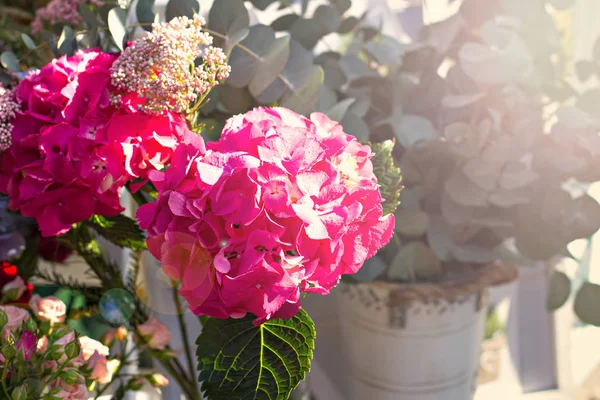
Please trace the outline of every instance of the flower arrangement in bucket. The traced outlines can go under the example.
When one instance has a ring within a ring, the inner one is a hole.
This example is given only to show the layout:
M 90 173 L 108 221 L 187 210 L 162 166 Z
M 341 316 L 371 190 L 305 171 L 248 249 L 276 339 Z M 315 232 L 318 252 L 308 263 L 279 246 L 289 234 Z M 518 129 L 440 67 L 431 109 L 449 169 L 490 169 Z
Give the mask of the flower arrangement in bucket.
M 304 293 L 328 294 L 344 274 L 353 274 L 391 238 L 400 182 L 398 172 L 388 178 L 384 167 L 393 165 L 388 144 L 370 146 L 345 133 L 341 125 L 320 112 L 304 116 L 286 107 L 258 107 L 227 119 L 218 141 L 205 143 L 201 135 L 208 126 L 203 115 L 211 90 L 233 74 L 224 49 L 215 46 L 202 17 L 194 12 L 144 26 L 149 29 L 133 41 L 125 41 L 124 7 L 109 10 L 107 51 L 94 47 L 67 51 L 38 70 L 31 70 L 2 89 L 0 191 L 8 195 L 10 209 L 35 221 L 43 238 L 52 238 L 83 259 L 101 286 L 91 288 L 76 280 L 34 268 L 31 275 L 84 292 L 91 306 L 79 314 L 96 312 L 117 329 L 104 341 L 121 343 L 120 366 L 137 349 L 149 352 L 189 399 L 201 399 L 201 390 L 210 399 L 245 397 L 286 399 L 309 370 L 315 339 L 314 323 L 300 305 Z M 170 345 L 171 333 L 137 296 L 141 254 L 147 249 L 158 260 L 165 275 L 171 279 L 178 308 L 186 307 L 201 318 L 203 329 L 197 340 L 197 372 L 183 319 L 179 317 L 185 361 L 181 362 Z M 89 376 L 67 377 L 64 369 L 96 370 L 95 364 L 86 368 L 67 362 L 79 357 L 76 334 L 70 332 L 67 360 L 57 359 L 58 370 L 48 372 L 48 385 L 35 390 L 34 396 L 83 398 L 103 395 L 111 382 L 116 393 L 140 389 L 140 378 L 159 388 L 165 382 L 154 375 L 130 377 L 118 366 L 97 385 Z M 51 347 L 61 339 L 52 324 L 45 329 L 18 325 L 15 336 L 6 340 L 9 345 L 25 339 L 33 343 L 47 336 Z M 131 251 L 131 276 L 123 276 L 120 267 L 104 256 L 98 237 Z M 120 196 L 126 190 L 139 205 L 135 220 L 124 215 Z M 27 249 L 16 262 L 24 271 L 41 256 L 39 246 Z M 3 389 L 13 397 L 25 398 L 22 379 L 13 379 Z M 21 364 L 5 364 L 4 372 L 19 376 Z M 48 307 L 30 306 L 38 317 L 53 307 L 47 299 Z M 41 367 L 54 353 L 31 359 Z M 276 77 L 255 77 L 263 87 Z M 82 2 L 84 10 L 100 7 L 96 2 Z M 127 331 L 134 333 L 135 341 L 126 341 Z M 11 56 L 3 55 L 3 63 L 10 66 Z M 98 357 L 109 356 L 103 346 Z M 386 190 L 395 195 L 385 200 Z

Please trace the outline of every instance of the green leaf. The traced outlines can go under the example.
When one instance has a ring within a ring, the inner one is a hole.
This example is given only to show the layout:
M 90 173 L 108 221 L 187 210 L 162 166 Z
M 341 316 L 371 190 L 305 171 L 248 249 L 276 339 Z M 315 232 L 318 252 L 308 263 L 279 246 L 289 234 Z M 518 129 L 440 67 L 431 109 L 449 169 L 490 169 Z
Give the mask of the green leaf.
M 331 2 L 335 7 L 339 14 L 342 15 L 347 11 L 349 10 L 352 4 L 351 0 L 331 0 Z
M 240 43 L 254 54 L 250 54 L 249 52 L 238 47 L 233 48 L 229 60 L 229 64 L 231 67 L 231 72 L 230 76 L 227 80 L 227 84 L 237 88 L 241 88 L 248 85 L 257 71 L 260 62 L 260 58 L 269 48 L 275 40 L 275 33 L 270 27 L 258 24 L 251 27 L 247 36 Z
M 8 321 L 8 317 L 5 311 L 1 309 L 0 310 L 0 330 L 4 328 Z
M 255 97 L 259 95 L 276 79 L 278 74 L 284 69 L 290 55 L 290 36 L 285 36 L 275 40 L 269 47 L 261 58 L 255 74 L 250 82 L 249 87 L 250 93 Z
M 425 212 L 418 210 L 402 209 L 398 209 L 395 214 L 395 227 L 397 232 L 403 236 L 414 237 L 419 237 L 427 233 L 429 225 L 429 215 Z
M 250 0 L 251 3 L 257 8 L 261 10 L 265 10 L 269 5 L 273 4 L 276 0 Z
M 37 47 L 35 43 L 31 37 L 25 33 L 21 33 L 21 38 L 24 43 L 28 49 L 29 48 L 31 50 L 35 50 Z
M 109 11 L 108 16 L 108 27 L 113 39 L 119 50 L 123 51 L 123 46 L 124 40 L 127 34 L 126 23 L 127 11 L 119 7 L 114 7 Z
M 57 43 L 58 51 L 59 49 L 60 54 L 67 55 L 73 55 L 75 51 L 76 47 L 76 43 L 74 33 L 71 27 L 67 25 L 65 25 L 62 30 L 61 34 Z
M 224 320 L 211 318 L 205 325 L 197 341 L 198 348 L 197 352 L 202 388 L 210 400 L 252 399 L 261 400 L 287 400 L 293 390 L 309 371 L 313 353 L 316 333 L 313 321 L 304 310 L 300 310 L 295 316 L 287 320 L 279 319 L 268 321 L 258 327 L 253 324 L 254 316 L 247 316 L 242 319 L 228 319 Z
M 236 88 L 226 84 L 217 87 L 220 101 L 229 113 L 233 115 L 243 113 L 252 108 L 254 102 L 252 97 L 247 88 Z
M 194 14 L 198 13 L 200 8 L 199 4 L 197 0 L 170 0 L 167 4 L 165 15 L 166 20 L 169 21 L 176 17 L 182 16 L 186 16 L 189 18 L 193 17 Z
M 349 33 L 350 32 L 357 26 L 360 21 L 357 17 L 353 16 L 350 16 L 342 21 L 338 29 L 338 33 L 343 34 Z
M 290 34 L 293 39 L 298 42 L 308 50 L 312 50 L 319 41 L 324 35 L 322 23 L 314 19 L 301 18 L 294 23 L 290 29 Z
M 348 134 L 355 136 L 359 140 L 363 141 L 368 140 L 369 134 L 369 128 L 368 126 L 362 117 L 357 115 L 353 110 L 354 105 L 353 104 L 340 122 L 344 128 L 344 131 Z
M 574 303 L 574 312 L 582 322 L 596 326 L 600 326 L 600 307 L 598 306 L 600 303 L 600 285 L 587 282 L 584 282 L 576 295 Z
M 150 25 L 154 22 L 155 18 L 154 6 L 155 0 L 138 0 L 136 7 L 136 17 L 139 24 L 141 24 L 143 29 L 147 31 L 151 31 L 153 27 Z M 171 2 L 167 6 L 166 13 L 173 12 L 173 10 L 169 10 L 169 5 Z
M 14 53 L 10 51 L 4 51 L 0 56 L 0 62 L 3 67 L 9 70 L 16 72 L 20 72 L 21 70 L 19 61 Z
M 571 284 L 570 280 L 567 275 L 560 271 L 554 271 L 550 279 L 548 291 L 547 306 L 548 310 L 553 311 L 563 306 L 568 299 L 570 295 L 571 289 Z
M 297 91 L 290 92 L 283 97 L 280 105 L 290 109 L 302 115 L 306 115 L 313 111 L 318 100 L 318 94 L 323 83 L 324 79 L 324 73 L 322 67 L 314 65 L 312 65 L 309 70 L 309 76 L 304 87 Z
M 373 171 L 377 179 L 381 194 L 384 199 L 382 204 L 383 210 L 383 214 L 386 215 L 394 212 L 400 203 L 400 194 L 402 187 L 402 178 L 400 169 L 396 165 L 392 154 L 395 143 L 392 139 L 378 143 L 368 143 L 375 154 L 371 160 L 373 164 Z
M 242 0 L 219 0 L 214 2 L 209 12 L 208 21 L 208 28 L 228 37 L 231 37 L 238 32 L 249 28 L 249 14 Z M 215 46 L 224 48 L 224 40 L 215 36 L 214 41 Z
M 438 134 L 430 120 L 423 117 L 415 115 L 403 115 L 398 123 L 397 121 L 392 122 L 395 135 L 401 145 L 405 148 L 410 148 L 421 142 L 430 141 L 437 138 Z
M 98 215 L 94 215 L 91 219 L 84 223 L 91 227 L 100 235 L 112 243 L 120 247 L 125 247 L 134 250 L 140 250 L 145 249 L 145 239 L 143 231 L 139 227 L 136 221 L 123 215 L 108 217 Z
M 341 18 L 340 14 L 334 7 L 327 5 L 320 5 L 314 12 L 313 20 L 317 22 L 320 26 L 320 32 L 322 36 L 324 36 L 330 33 L 337 31 L 341 23 Z
M 413 241 L 406 244 L 399 250 L 391 264 L 388 274 L 390 279 L 400 281 L 412 280 L 415 278 L 427 280 L 432 280 L 438 278 L 442 275 L 442 270 L 440 261 L 434 251 L 424 243 L 419 241 Z
M 282 16 L 278 18 L 273 22 L 271 23 L 271 27 L 276 31 L 288 31 L 293 25 L 300 17 L 296 14 L 291 13 L 293 14 L 287 14 Z
M 331 119 L 338 122 L 343 120 L 344 117 L 348 111 L 351 106 L 355 103 L 356 99 L 352 98 L 348 98 L 343 100 L 336 104 L 328 110 L 325 114 Z
M 81 15 L 87 28 L 90 29 L 96 28 L 98 24 L 97 17 L 88 5 L 84 3 L 80 3 L 78 7 L 79 14 Z

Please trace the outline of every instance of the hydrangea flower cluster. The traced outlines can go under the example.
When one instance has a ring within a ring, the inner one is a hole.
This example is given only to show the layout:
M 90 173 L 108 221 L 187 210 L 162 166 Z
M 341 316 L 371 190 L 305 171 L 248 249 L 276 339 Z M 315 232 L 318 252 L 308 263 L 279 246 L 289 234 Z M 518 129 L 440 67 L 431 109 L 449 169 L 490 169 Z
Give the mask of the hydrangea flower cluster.
M 39 33 L 43 29 L 44 21 L 51 25 L 58 23 L 62 23 L 70 25 L 76 25 L 82 22 L 82 18 L 78 11 L 78 6 L 81 4 L 86 4 L 88 3 L 100 7 L 105 3 L 101 0 L 51 0 L 47 5 L 37 10 L 34 21 L 32 23 L 32 28 L 34 33 Z
M 257 317 L 256 324 L 274 318 L 293 316 L 300 308 L 300 291 L 327 294 L 339 281 L 341 275 L 354 273 L 391 238 L 394 222 L 393 215 L 382 216 L 381 197 L 371 161 L 371 150 L 343 131 L 342 126 L 320 113 L 311 114 L 310 120 L 284 108 L 259 108 L 229 120 L 219 141 L 209 144 L 207 152 L 188 146 L 177 149 L 172 166 L 164 172 L 153 171 L 149 177 L 159 191 L 157 201 L 140 208 L 137 215 L 142 228 L 148 229 L 148 249 L 160 260 L 166 275 L 181 282 L 180 291 L 196 314 L 205 314 L 216 318 L 239 317 L 251 312 Z
M 15 88 L 15 97 L 22 107 L 12 120 L 12 147 L 0 155 L 0 191 L 9 195 L 11 208 L 37 220 L 42 236 L 59 235 L 69 230 L 73 224 L 90 218 L 94 214 L 109 216 L 118 215 L 122 210 L 118 194 L 125 184 L 135 178 L 147 179 L 147 171 L 154 168 L 160 169 L 168 162 L 174 149 L 185 136 L 194 141 L 196 135 L 189 130 L 184 117 L 171 113 L 155 116 L 141 113 L 135 109 L 113 107 L 110 101 L 110 69 L 118 55 L 90 51 L 56 59 L 39 71 L 31 73 Z
M 15 113 L 19 108 L 18 104 L 14 101 L 14 95 L 12 91 L 7 89 L 0 84 L 0 152 L 7 150 L 11 145 L 12 140 L 11 133 L 13 127 L 11 121 L 15 116 Z
M 226 62 L 226 57 L 222 49 L 210 46 L 213 38 L 207 33 L 201 30 L 205 22 L 201 16 L 195 15 L 192 20 L 186 17 L 177 17 L 168 22 L 152 24 L 153 30 L 127 47 L 111 69 L 112 82 L 117 91 L 113 94 L 113 103 L 117 105 L 124 103 L 150 114 L 163 114 L 166 110 L 184 114 L 189 107 L 201 99 L 210 89 L 229 76 L 230 68 Z M 200 56 L 203 62 L 197 66 L 193 64 Z

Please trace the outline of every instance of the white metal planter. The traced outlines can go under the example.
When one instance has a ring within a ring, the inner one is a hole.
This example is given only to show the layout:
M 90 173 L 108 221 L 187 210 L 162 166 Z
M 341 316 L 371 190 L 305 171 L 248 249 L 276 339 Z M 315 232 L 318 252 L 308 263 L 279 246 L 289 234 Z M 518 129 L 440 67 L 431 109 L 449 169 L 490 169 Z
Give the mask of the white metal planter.
M 399 288 L 393 283 L 374 282 L 342 286 L 337 298 L 339 307 L 342 345 L 352 374 L 351 400 L 467 400 L 471 399 L 476 386 L 480 352 L 483 338 L 486 314 L 487 290 L 481 290 L 466 294 L 452 301 L 444 300 L 415 300 L 409 303 L 394 301 L 394 294 Z

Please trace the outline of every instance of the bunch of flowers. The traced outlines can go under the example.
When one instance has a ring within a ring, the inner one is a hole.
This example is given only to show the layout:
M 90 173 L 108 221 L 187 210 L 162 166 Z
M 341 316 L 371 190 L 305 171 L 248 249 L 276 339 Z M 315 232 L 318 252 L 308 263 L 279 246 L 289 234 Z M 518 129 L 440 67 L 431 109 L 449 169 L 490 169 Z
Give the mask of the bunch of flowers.
M 18 104 L 14 101 L 12 92 L 6 88 L 0 83 L 0 152 L 10 148 L 12 141 L 11 133 L 13 128 L 11 121 L 15 116 L 15 112 L 19 109 Z
M 123 327 L 111 332 L 110 338 L 105 344 L 85 336 L 79 336 L 65 324 L 66 306 L 60 299 L 52 296 L 43 298 L 35 294 L 26 306 L 4 305 L 0 306 L 0 370 L 2 370 L 1 391 L 7 398 L 20 399 L 33 398 L 47 400 L 62 399 L 87 400 L 91 392 L 96 390 L 98 396 L 118 377 L 121 367 L 129 362 L 124 343 L 129 333 Z M 166 386 L 169 380 L 157 373 L 135 375 L 129 378 L 123 390 L 137 390 L 146 382 L 156 387 Z M 153 322 L 138 327 L 146 332 L 145 339 L 165 341 L 164 326 Z M 110 351 L 107 345 L 114 346 L 115 342 L 120 342 L 121 351 L 118 357 L 110 357 Z
M 220 318 L 239 317 L 252 312 L 260 322 L 273 318 L 293 316 L 299 310 L 300 291 L 325 294 L 337 284 L 342 274 L 352 274 L 391 238 L 394 222 L 393 215 L 382 216 L 381 197 L 370 159 L 373 155 L 369 147 L 361 144 L 353 137 L 344 133 L 342 127 L 322 114 L 315 113 L 308 119 L 283 108 L 259 108 L 229 120 L 218 142 L 210 144 L 206 153 L 190 147 L 177 149 L 172 166 L 164 172 L 155 171 L 149 176 L 159 192 L 157 200 L 140 208 L 137 214 L 141 227 L 149 231 L 148 248 L 161 262 L 167 275 L 182 283 L 181 292 L 194 312 Z
M 116 89 L 111 100 L 117 105 L 125 104 L 149 114 L 162 114 L 168 111 L 179 113 L 186 113 L 206 95 L 219 81 L 228 78 L 231 69 L 226 62 L 226 57 L 222 49 L 212 46 L 212 37 L 201 29 L 205 23 L 203 18 L 196 14 L 193 18 L 179 17 L 167 22 L 153 24 L 152 32 L 133 42 L 123 53 L 111 68 L 112 82 Z M 200 57 L 202 61 L 197 67 L 193 63 Z

